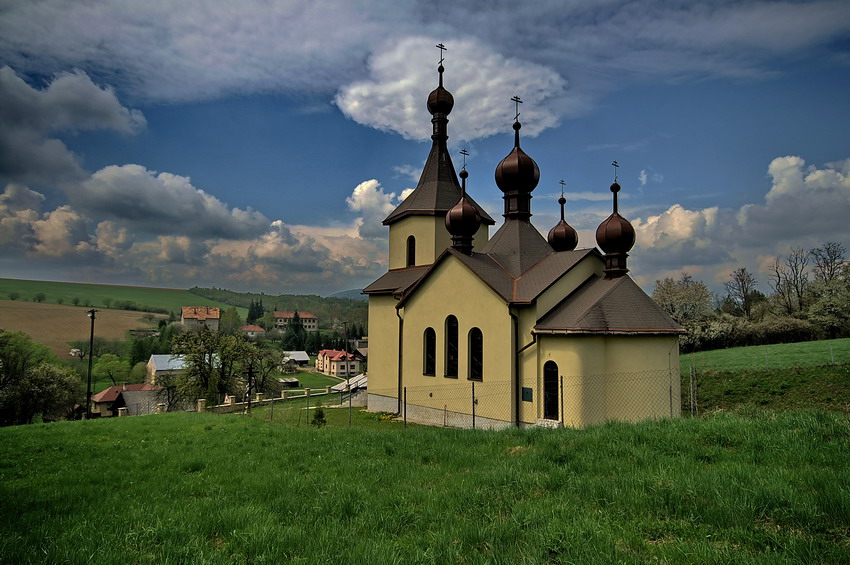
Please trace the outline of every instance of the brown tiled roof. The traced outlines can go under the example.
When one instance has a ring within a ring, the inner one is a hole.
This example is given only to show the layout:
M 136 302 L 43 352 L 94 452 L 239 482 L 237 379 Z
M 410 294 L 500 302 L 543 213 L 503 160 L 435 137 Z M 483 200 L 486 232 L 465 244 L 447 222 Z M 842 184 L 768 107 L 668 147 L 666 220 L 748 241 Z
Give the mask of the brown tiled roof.
M 601 256 L 597 250 L 593 248 L 559 252 L 550 254 L 527 270 L 517 279 L 512 299 L 517 302 L 529 302 L 536 298 L 562 276 L 589 255 Z
M 318 355 L 327 357 L 329 361 L 363 361 L 363 357 L 356 353 L 347 353 L 343 351 L 337 350 L 330 350 L 327 349 L 318 351 Z
M 407 268 L 391 270 L 369 285 L 361 292 L 364 294 L 393 294 L 406 291 L 410 287 L 426 273 L 431 266 L 425 266 L 407 267 Z
M 139 384 L 114 385 L 92 396 L 92 402 L 99 403 L 105 403 L 114 402 L 123 391 L 154 391 L 161 390 L 162 387 L 145 383 Z
M 264 332 L 267 331 L 263 328 L 259 326 L 251 324 L 242 327 L 240 331 L 247 332 Z
M 481 250 L 481 253 L 490 255 L 495 259 L 506 269 L 516 277 L 520 276 L 538 262 L 554 251 L 536 228 L 529 221 L 518 219 L 508 219 Z
M 676 334 L 683 333 L 684 329 L 673 320 L 628 276 L 608 280 L 595 274 L 550 311 L 540 318 L 534 328 L 538 332 L 591 334 L 598 333 L 615 333 Z
M 445 142 L 434 142 L 416 189 L 383 221 L 383 225 L 389 225 L 409 215 L 445 215 L 461 198 L 461 189 L 450 156 L 446 148 Z M 484 224 L 492 226 L 495 222 L 480 205 L 468 196 L 470 202 L 480 214 Z
M 220 309 L 217 307 L 195 306 L 182 306 L 182 319 L 195 319 L 199 320 L 214 319 L 220 319 Z
M 295 311 L 274 311 L 274 316 L 277 318 L 294 318 Z M 304 311 L 304 312 L 298 311 L 299 319 L 317 319 L 317 316 L 309 312 Z

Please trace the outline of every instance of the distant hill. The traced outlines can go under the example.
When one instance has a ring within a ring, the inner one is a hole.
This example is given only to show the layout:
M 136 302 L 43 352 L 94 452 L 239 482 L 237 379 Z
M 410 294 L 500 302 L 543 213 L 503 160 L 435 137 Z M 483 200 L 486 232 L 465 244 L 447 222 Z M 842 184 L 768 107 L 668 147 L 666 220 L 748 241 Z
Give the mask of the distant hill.
M 362 293 L 362 289 L 352 289 L 333 294 L 328 297 L 331 298 L 343 298 L 355 300 L 360 300 L 364 301 L 368 300 L 368 297 Z

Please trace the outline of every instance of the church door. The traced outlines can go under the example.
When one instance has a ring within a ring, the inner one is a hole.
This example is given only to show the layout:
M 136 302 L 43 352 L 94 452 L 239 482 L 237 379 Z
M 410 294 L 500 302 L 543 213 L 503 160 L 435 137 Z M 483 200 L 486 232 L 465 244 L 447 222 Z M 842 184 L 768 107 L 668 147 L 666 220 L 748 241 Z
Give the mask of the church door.
M 552 361 L 547 361 L 544 366 L 543 383 L 543 418 L 550 420 L 558 420 L 559 413 L 558 406 L 558 365 Z

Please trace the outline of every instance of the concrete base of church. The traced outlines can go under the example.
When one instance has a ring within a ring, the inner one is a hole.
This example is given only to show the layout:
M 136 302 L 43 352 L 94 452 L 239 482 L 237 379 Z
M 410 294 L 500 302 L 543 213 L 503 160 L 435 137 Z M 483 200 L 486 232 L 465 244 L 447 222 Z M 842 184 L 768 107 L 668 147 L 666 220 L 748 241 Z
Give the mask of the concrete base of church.
M 473 423 L 473 416 L 467 413 L 463 413 L 413 404 L 407 404 L 406 409 L 407 421 L 418 424 L 468 429 L 474 428 L 479 429 L 502 429 L 513 427 L 514 422 L 482 417 L 476 415 Z M 398 398 L 372 394 L 368 394 L 368 411 L 375 411 L 396 412 L 398 408 Z M 400 416 L 404 417 L 404 409 Z

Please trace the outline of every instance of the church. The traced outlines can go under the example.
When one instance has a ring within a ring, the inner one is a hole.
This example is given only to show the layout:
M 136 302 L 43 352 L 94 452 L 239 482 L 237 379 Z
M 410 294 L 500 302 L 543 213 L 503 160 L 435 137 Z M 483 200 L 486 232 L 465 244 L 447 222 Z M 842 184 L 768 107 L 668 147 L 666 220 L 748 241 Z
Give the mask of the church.
M 439 86 L 428 95 L 427 106 L 433 123 L 432 146 L 416 189 L 382 222 L 389 228 L 389 271 L 363 290 L 369 301 L 368 409 L 402 414 L 413 422 L 461 427 L 498 428 L 513 426 L 583 427 L 611 420 L 628 421 L 675 417 L 680 414 L 678 335 L 684 331 L 628 276 L 627 257 L 636 240 L 633 226 L 618 213 L 619 183 L 611 184 L 613 212 L 596 230 L 596 247 L 578 249 L 577 232 L 564 220 L 564 198 L 560 198 L 561 219 L 545 237 L 530 223 L 532 194 L 541 176 L 536 162 L 521 149 L 519 113 L 513 125 L 513 148 L 495 168 L 495 181 L 504 198 L 504 221 L 490 238 L 488 229 L 497 222 L 466 193 L 467 170 L 456 173 L 447 148 L 449 115 L 455 103 L 452 94 L 443 87 L 444 66 L 438 66 Z

